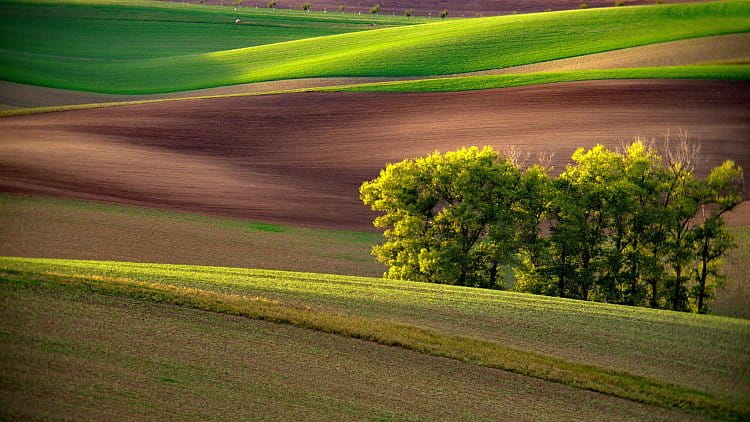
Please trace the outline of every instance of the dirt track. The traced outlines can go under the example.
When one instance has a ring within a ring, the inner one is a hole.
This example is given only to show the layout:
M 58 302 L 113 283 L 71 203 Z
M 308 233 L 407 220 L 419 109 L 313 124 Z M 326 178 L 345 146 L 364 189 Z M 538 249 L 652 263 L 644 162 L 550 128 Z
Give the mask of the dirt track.
M 185 101 L 23 116 L 0 119 L 0 191 L 37 193 L 136 204 L 303 225 L 370 230 L 372 214 L 359 202 L 357 190 L 363 180 L 372 179 L 386 163 L 468 145 L 514 146 L 523 151 L 555 151 L 555 166 L 562 167 L 576 146 L 590 147 L 600 142 L 613 147 L 636 136 L 650 138 L 683 130 L 703 145 L 704 169 L 730 157 L 750 170 L 750 84 L 738 82 L 677 81 L 600 81 L 469 92 L 418 94 L 316 93 Z M 733 217 L 733 223 L 750 224 L 749 206 Z

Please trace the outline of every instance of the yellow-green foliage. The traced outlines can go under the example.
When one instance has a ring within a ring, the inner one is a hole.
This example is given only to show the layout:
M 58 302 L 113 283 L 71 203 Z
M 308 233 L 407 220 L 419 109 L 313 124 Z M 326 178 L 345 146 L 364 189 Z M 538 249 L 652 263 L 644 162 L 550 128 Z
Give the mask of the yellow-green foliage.
M 470 19 L 444 20 L 434 23 L 310 38 L 242 48 L 224 48 L 200 53 L 177 55 L 168 51 L 158 57 L 121 59 L 109 57 L 101 51 L 128 51 L 132 46 L 81 43 L 63 28 L 47 27 L 48 37 L 69 46 L 60 50 L 69 54 L 30 54 L 22 42 L 6 34 L 5 50 L 0 59 L 0 78 L 23 83 L 81 90 L 115 93 L 156 93 L 280 79 L 341 76 L 412 76 L 459 73 L 506 67 L 648 44 L 704 36 L 750 31 L 750 3 L 744 0 L 690 4 L 594 9 Z M 76 48 L 91 52 L 86 58 L 75 55 Z M 84 21 L 78 35 L 86 33 L 88 27 Z M 106 34 L 110 29 L 106 27 L 90 31 L 102 30 Z M 98 39 L 90 34 L 85 39 Z

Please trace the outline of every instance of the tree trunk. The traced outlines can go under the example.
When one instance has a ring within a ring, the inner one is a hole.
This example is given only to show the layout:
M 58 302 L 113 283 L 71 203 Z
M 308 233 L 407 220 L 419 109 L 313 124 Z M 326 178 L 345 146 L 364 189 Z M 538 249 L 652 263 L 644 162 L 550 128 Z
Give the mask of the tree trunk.
M 462 266 L 461 269 L 458 282 L 458 285 L 463 286 L 467 285 L 466 284 L 467 272 L 465 268 L 465 267 Z
M 490 268 L 489 288 L 494 288 L 496 283 L 497 275 L 498 262 L 495 260 L 492 265 L 491 270 Z
M 698 298 L 698 313 L 705 313 L 704 306 L 704 300 L 706 288 L 707 270 L 707 262 L 709 257 L 708 238 L 707 234 L 704 238 L 704 242 L 703 247 L 701 253 L 701 258 L 702 268 L 700 276 Z
M 671 300 L 672 310 L 678 311 L 682 311 L 681 303 L 681 299 L 682 275 L 681 277 L 682 268 L 679 264 L 675 269 L 676 276 L 675 279 L 673 293 Z
M 649 280 L 649 284 L 651 285 L 651 290 L 650 307 L 653 308 L 657 308 L 658 306 L 658 298 L 657 294 L 658 280 L 655 278 L 653 278 Z

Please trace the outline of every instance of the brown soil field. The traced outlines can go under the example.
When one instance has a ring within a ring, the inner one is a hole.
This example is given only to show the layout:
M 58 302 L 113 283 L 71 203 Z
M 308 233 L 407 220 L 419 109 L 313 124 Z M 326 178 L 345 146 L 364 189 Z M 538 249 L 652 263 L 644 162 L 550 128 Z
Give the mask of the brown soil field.
M 338 11 L 339 5 L 344 5 L 347 12 L 360 13 L 364 15 L 369 13 L 374 4 L 381 4 L 381 14 L 390 14 L 403 15 L 405 10 L 412 9 L 415 16 L 429 16 L 438 17 L 441 10 L 447 10 L 450 17 L 468 17 L 510 14 L 515 12 L 522 13 L 539 12 L 549 10 L 561 10 L 578 9 L 582 3 L 586 3 L 589 7 L 610 7 L 614 5 L 614 0 L 468 0 L 461 1 L 448 0 L 309 0 L 311 10 L 318 11 L 326 10 L 330 12 Z M 277 8 L 286 9 L 299 9 L 305 1 L 297 0 L 277 0 Z M 241 7 L 251 7 L 266 8 L 268 0 L 245 0 Z M 650 4 L 654 4 L 654 0 L 624 0 L 624 6 Z M 206 4 L 221 5 L 233 4 L 232 0 L 207 0 Z M 664 3 L 694 2 L 697 0 L 665 0 Z M 169 0 L 182 2 L 184 0 Z
M 294 271 L 381 277 L 386 268 L 375 260 L 370 252 L 372 245 L 382 240 L 378 234 L 292 227 L 258 225 L 242 221 L 183 213 L 163 212 L 146 209 L 59 199 L 0 195 L 0 256 L 46 257 L 97 260 L 111 260 L 135 262 L 185 264 L 288 270 Z
M 0 286 L 0 317 L 4 323 L 0 346 L 0 418 L 14 420 L 76 419 L 81 420 L 142 419 L 199 420 L 480 420 L 502 419 L 519 420 L 586 420 L 604 417 L 608 420 L 700 420 L 697 417 L 490 368 L 300 328 L 180 307 L 53 288 L 27 287 L 3 282 Z
M 501 150 L 511 147 L 527 153 L 554 153 L 553 165 L 560 170 L 577 146 L 590 147 L 600 143 L 614 148 L 636 137 L 649 139 L 684 131 L 703 148 L 699 174 L 726 159 L 733 159 L 745 169 L 750 169 L 750 84 L 744 82 L 627 80 L 581 82 L 493 90 L 443 93 L 314 93 L 194 100 L 11 117 L 0 120 L 0 191 L 31 193 L 132 204 L 299 225 L 372 231 L 373 214 L 358 200 L 358 188 L 362 181 L 374 178 L 386 163 L 469 145 L 489 145 Z M 734 224 L 750 224 L 750 207 L 744 206 L 729 219 Z
M 747 62 L 750 58 L 750 33 L 715 36 L 661 43 L 527 65 L 477 72 L 466 73 L 461 75 L 478 75 L 621 68 L 631 67 L 668 66 L 714 63 L 726 63 Z M 305 88 L 375 82 L 393 80 L 395 78 L 314 78 L 243 84 L 163 94 L 147 95 L 114 95 L 41 87 L 4 81 L 0 81 L 0 110 L 7 109 L 140 100 L 257 93 Z

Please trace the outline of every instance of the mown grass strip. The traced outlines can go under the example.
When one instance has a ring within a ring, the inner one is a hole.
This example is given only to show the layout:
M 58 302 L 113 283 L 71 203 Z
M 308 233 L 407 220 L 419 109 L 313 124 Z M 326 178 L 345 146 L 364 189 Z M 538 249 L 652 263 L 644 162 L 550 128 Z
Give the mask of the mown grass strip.
M 165 284 L 158 284 L 124 278 L 60 273 L 44 271 L 28 272 L 6 269 L 0 271 L 0 281 L 68 287 L 82 290 L 190 307 L 215 312 L 286 324 L 365 340 L 504 370 L 649 404 L 670 408 L 675 408 L 707 416 L 731 420 L 740 420 L 750 417 L 750 404 L 722 399 L 709 394 L 653 379 L 586 365 L 577 364 L 535 353 L 511 348 L 497 343 L 461 336 L 450 336 L 435 330 L 381 320 L 329 313 L 259 297 L 249 297 Z
M 452 77 L 341 85 L 260 92 L 180 97 L 176 98 L 160 98 L 139 100 L 25 108 L 10 109 L 0 111 L 0 117 L 110 107 L 177 101 L 215 99 L 236 97 L 290 94 L 312 92 L 445 92 L 504 88 L 566 82 L 576 82 L 592 80 L 639 79 L 729 80 L 738 81 L 750 81 L 750 65 L 692 65 L 686 66 L 631 68 L 554 72 L 543 72 L 523 74 L 511 74 L 476 76 L 460 76 Z

